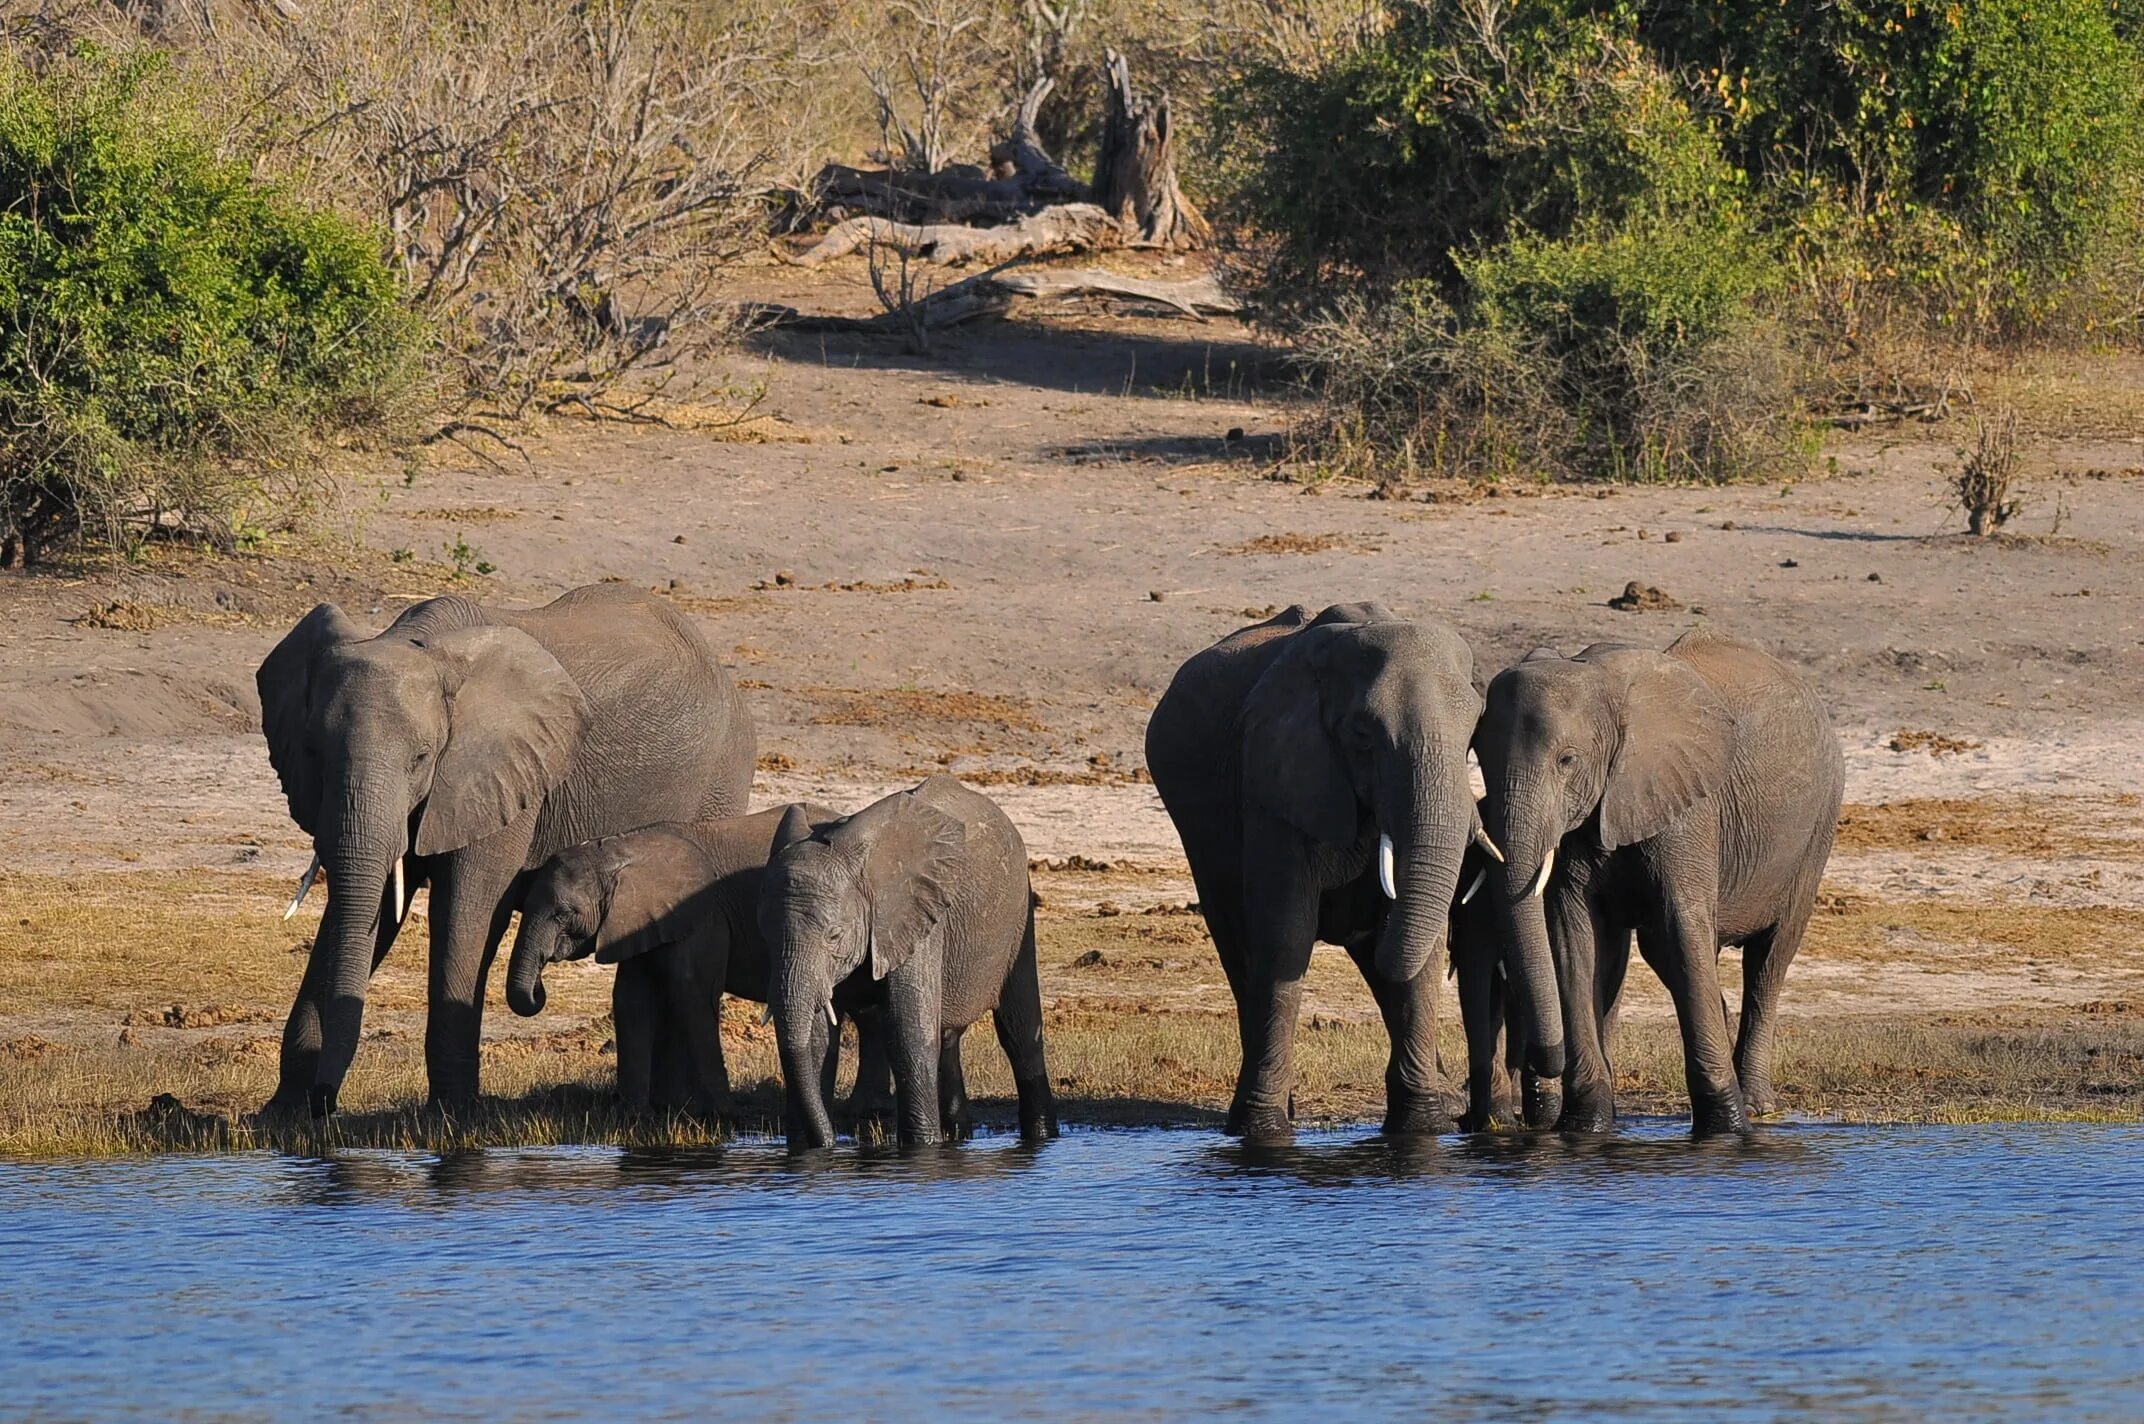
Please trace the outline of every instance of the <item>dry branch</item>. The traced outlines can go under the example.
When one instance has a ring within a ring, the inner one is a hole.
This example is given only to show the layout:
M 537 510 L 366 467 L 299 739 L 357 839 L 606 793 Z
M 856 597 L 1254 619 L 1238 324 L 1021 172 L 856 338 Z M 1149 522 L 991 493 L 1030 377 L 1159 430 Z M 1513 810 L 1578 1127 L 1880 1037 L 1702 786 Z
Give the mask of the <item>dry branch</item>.
M 1023 301 L 1070 300 L 1086 297 L 1114 297 L 1158 306 L 1195 319 L 1235 313 L 1240 307 L 1211 276 L 1172 282 L 1139 279 L 1098 269 L 1008 271 L 995 268 L 906 301 L 871 319 L 810 315 L 785 307 L 757 304 L 742 318 L 755 327 L 902 335 L 906 340 L 985 317 L 1005 316 Z
M 1180 190 L 1174 167 L 1173 128 L 1167 95 L 1149 103 L 1132 89 L 1128 60 L 1114 51 L 1106 51 L 1107 111 L 1093 189 L 1096 201 L 1114 217 L 1132 245 L 1189 248 L 1203 246 L 1211 236 L 1210 227 Z

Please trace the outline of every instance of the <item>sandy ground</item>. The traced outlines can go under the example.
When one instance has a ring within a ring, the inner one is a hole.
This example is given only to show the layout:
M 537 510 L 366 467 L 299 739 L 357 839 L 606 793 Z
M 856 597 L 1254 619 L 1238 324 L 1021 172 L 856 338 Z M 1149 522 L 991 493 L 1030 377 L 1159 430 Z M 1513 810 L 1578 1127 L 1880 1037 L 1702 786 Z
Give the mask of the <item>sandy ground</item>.
M 746 687 L 764 753 L 758 799 L 858 803 L 943 766 L 1000 796 L 1040 859 L 1088 858 L 1111 868 L 1040 877 L 1053 913 L 1180 904 L 1191 896 L 1172 828 L 1140 774 L 1145 715 L 1184 657 L 1276 605 L 1370 598 L 1460 627 L 1486 675 L 1543 643 L 1570 650 L 1603 636 L 1665 643 L 1698 621 L 1763 642 L 1810 671 L 1831 707 L 1848 756 L 1850 812 L 1828 887 L 1839 904 L 2076 916 L 2144 909 L 2144 434 L 2141 370 L 2107 362 L 2036 375 L 2044 408 L 2070 412 L 2033 453 L 2047 467 L 2018 535 L 1974 542 L 1944 508 L 1941 469 L 1968 436 L 1961 425 L 1905 426 L 1832 442 L 1817 476 L 1782 487 L 1438 490 L 1381 500 L 1287 460 L 1293 397 L 1280 354 L 1240 326 L 1075 312 L 957 331 L 926 357 L 879 338 L 794 333 L 761 338 L 729 364 L 733 384 L 764 393 L 751 423 L 724 432 L 553 426 L 491 462 L 450 452 L 409 477 L 383 466 L 351 480 L 328 538 L 220 560 L 166 552 L 132 565 L 0 578 L 0 884 L 114 871 L 298 873 L 308 850 L 286 818 L 258 735 L 252 669 L 299 612 L 326 597 L 376 627 L 412 598 L 450 587 L 517 604 L 603 578 L 656 589 L 698 618 Z M 1790 1012 L 1847 1014 L 2144 1002 L 2144 955 L 2123 935 L 2080 947 L 2066 934 L 2059 964 L 1960 927 L 1887 935 L 1856 911 L 1854 942 L 1819 933 L 1789 985 Z M 822 310 L 864 310 L 862 273 L 767 270 L 752 295 Z M 1313 992 L 1312 1012 L 1363 1017 L 1369 1004 L 1338 955 Z M 1606 602 L 1632 580 L 1663 589 L 1680 609 L 1626 614 Z M 1203 940 L 1181 958 L 1204 994 L 1219 984 Z M 1665 1003 L 1641 971 L 1630 1012 L 1657 1015 Z M 38 1031 L 66 1034 L 71 1011 L 47 1004 Z M 0 1013 L 0 1041 L 30 1020 Z

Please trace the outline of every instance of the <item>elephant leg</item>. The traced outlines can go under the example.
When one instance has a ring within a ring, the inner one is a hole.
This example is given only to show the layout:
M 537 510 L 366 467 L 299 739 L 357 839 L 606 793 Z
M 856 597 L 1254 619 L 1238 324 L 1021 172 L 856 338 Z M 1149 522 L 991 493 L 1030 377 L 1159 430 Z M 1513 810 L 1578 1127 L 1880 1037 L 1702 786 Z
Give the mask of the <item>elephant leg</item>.
M 868 1127 L 882 1133 L 894 1110 L 894 1092 L 888 1055 L 883 1010 L 868 1008 L 856 1014 L 858 1056 L 856 1076 L 847 1108 L 857 1123 L 860 1134 Z
M 1293 1049 L 1303 988 L 1317 926 L 1319 896 L 1303 851 L 1294 834 L 1265 816 L 1246 829 L 1246 921 L 1249 927 L 1246 973 L 1248 1006 L 1242 1017 L 1245 1028 L 1245 1071 L 1237 1090 L 1243 1134 L 1249 1138 L 1284 1138 L 1292 1133 Z
M 729 1082 L 720 1037 L 721 996 L 693 966 L 701 957 L 689 943 L 667 947 L 649 958 L 657 968 L 669 1008 L 666 1032 L 677 1046 L 687 1074 L 684 1105 L 719 1126 L 728 1122 L 733 1116 Z
M 612 1007 L 618 1094 L 622 1106 L 630 1113 L 645 1112 L 651 1104 L 656 1043 L 662 1006 L 643 957 L 621 962 L 613 979 Z
M 1700 1136 L 1747 1131 L 1747 1121 L 1736 1075 L 1717 970 L 1718 948 L 1711 906 L 1671 892 L 1660 920 L 1638 930 L 1640 951 L 1662 980 L 1674 1001 L 1683 1043 L 1687 1086 L 1692 1101 L 1693 1131 Z
M 1469 945 L 1456 954 L 1458 996 L 1468 1052 L 1468 1104 L 1458 1126 L 1465 1132 L 1485 1132 L 1500 1122 L 1512 1122 L 1511 1079 L 1500 1053 L 1506 1021 L 1505 987 L 1492 955 Z
M 666 1112 L 686 1112 L 694 1106 L 694 1091 L 691 1058 L 678 1023 L 679 1010 L 671 1003 L 666 1003 L 657 1018 L 651 1077 L 651 1099 L 654 1106 Z
M 321 980 L 332 971 L 321 955 L 311 954 L 286 1025 L 282 1041 L 278 1087 L 263 1111 L 301 1113 L 309 1111 L 309 1094 L 315 1078 L 321 1043 L 319 1005 L 326 992 Z M 401 926 L 392 916 L 391 889 L 384 894 L 369 973 L 375 973 L 395 942 Z M 412 895 L 421 880 L 407 886 Z
M 961 1052 L 964 1029 L 945 1030 L 941 1036 L 938 1064 L 938 1093 L 940 1126 L 948 1141 L 967 1141 L 973 1134 L 973 1116 L 966 1089 Z
M 1564 1085 L 1564 1106 L 1557 1126 L 1563 1131 L 1604 1132 L 1612 1128 L 1615 1116 L 1614 1080 L 1607 1052 L 1599 999 L 1603 956 L 1627 962 L 1629 932 L 1581 889 L 1566 887 L 1554 892 L 1547 912 L 1565 1018 L 1568 1059 Z
M 1733 1059 L 1746 1106 L 1751 1114 L 1770 1114 L 1779 1110 L 1773 1079 L 1778 1007 L 1789 967 L 1799 949 L 1814 902 L 1813 890 L 1805 903 L 1797 904 L 1780 923 L 1744 944 L 1742 1006 Z
M 487 855 L 459 854 L 446 860 L 435 879 L 432 896 L 426 1058 L 432 1104 L 453 1105 L 473 1103 L 478 1095 L 481 1025 L 489 969 L 520 899 L 515 890 L 523 854 L 502 855 L 487 841 Z M 526 850 L 527 828 L 500 833 Z
M 940 1023 L 941 1003 L 935 978 L 939 966 L 920 964 L 921 952 L 889 977 L 885 1011 L 887 1048 L 895 1086 L 898 1140 L 903 1147 L 933 1143 L 940 1140 L 938 1074 L 941 1038 Z
M 1452 1120 L 1443 1096 L 1442 1079 L 1436 1060 L 1437 1044 L 1436 1011 L 1439 966 L 1433 962 L 1408 982 L 1393 982 L 1379 977 L 1374 966 L 1375 940 L 1369 939 L 1349 945 L 1349 951 L 1377 1002 L 1391 1044 L 1386 1073 L 1387 1107 L 1381 1131 L 1389 1135 L 1435 1135 L 1448 1129 Z
M 1044 1052 L 1042 1011 L 1032 907 L 1021 951 L 1016 958 L 992 1016 L 997 1039 L 1010 1064 L 1018 1093 L 1020 1129 L 1023 1140 L 1032 1141 L 1058 1136 L 1057 1115 Z
M 1264 1018 L 1250 981 L 1248 938 L 1244 931 L 1243 889 L 1238 874 L 1224 873 L 1198 859 L 1192 859 L 1193 878 L 1202 911 L 1237 1012 L 1241 1058 L 1237 1089 L 1232 1099 L 1224 1130 L 1232 1135 L 1243 1133 L 1246 1110 L 1245 1089 L 1254 1076 L 1255 1046 L 1262 1034 Z M 1240 835 L 1231 822 L 1226 829 L 1230 845 L 1234 847 Z

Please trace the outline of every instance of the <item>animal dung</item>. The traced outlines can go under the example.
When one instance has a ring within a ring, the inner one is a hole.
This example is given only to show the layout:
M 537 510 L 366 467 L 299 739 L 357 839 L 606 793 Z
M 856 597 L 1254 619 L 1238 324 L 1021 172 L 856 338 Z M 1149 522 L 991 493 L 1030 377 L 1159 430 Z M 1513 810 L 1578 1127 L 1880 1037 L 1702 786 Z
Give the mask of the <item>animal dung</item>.
M 1636 581 L 1630 581 L 1621 595 L 1608 599 L 1608 606 L 1619 611 L 1636 612 L 1676 611 L 1683 608 L 1682 603 L 1654 586 L 1643 585 Z

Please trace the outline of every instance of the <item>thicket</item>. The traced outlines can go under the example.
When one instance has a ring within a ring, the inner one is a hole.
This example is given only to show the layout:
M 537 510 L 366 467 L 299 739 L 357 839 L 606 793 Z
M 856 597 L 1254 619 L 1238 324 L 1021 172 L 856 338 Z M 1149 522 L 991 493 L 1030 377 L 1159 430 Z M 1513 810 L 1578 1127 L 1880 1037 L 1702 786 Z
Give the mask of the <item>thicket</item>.
M 2139 284 L 2140 73 L 2137 52 L 2108 0 L 1957 0 L 1937 8 L 1905 0 L 1659 0 L 1645 7 L 1566 0 L 1413 0 L 1356 48 L 1309 66 L 1253 65 L 1226 96 L 1220 159 L 1234 218 L 1256 238 L 1254 282 L 1325 390 L 1328 448 L 1442 473 L 1716 479 L 1763 471 L 1806 455 L 1802 402 L 1813 362 L 1902 331 L 1971 343 L 2123 335 L 2134 320 Z
M 290 479 L 292 459 L 312 435 L 372 425 L 411 376 L 418 331 L 372 230 L 301 204 L 218 153 L 154 56 L 121 59 L 85 51 L 36 69 L 0 54 L 0 564 L 33 561 L 49 546 L 85 531 L 113 540 L 173 525 L 232 540 L 243 510 L 275 479 Z

